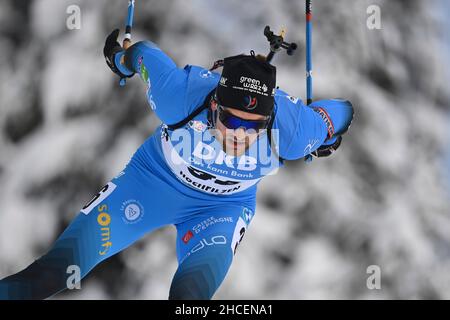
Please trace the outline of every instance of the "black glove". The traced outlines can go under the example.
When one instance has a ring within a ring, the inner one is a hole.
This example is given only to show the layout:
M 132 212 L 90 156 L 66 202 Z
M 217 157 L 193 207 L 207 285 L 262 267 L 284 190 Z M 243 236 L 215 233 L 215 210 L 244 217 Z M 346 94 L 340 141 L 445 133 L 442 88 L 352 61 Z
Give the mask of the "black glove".
M 119 29 L 115 29 L 106 39 L 105 44 L 103 51 L 107 64 L 114 73 L 118 75 L 122 79 L 132 77 L 134 74 L 124 67 L 116 64 L 116 55 L 121 53 L 125 51 L 121 46 L 117 40 L 119 33 Z
M 333 152 L 337 150 L 341 144 L 342 140 L 342 136 L 339 136 L 334 143 L 333 143 L 329 145 L 323 145 L 313 152 L 312 151 L 312 155 L 319 158 L 320 157 L 326 157 L 330 156 Z

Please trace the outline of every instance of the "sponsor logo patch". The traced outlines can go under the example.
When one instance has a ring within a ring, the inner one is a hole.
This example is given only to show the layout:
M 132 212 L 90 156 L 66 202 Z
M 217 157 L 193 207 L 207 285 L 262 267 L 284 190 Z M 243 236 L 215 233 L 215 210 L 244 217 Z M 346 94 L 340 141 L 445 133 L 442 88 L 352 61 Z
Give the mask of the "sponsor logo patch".
M 101 248 L 98 252 L 100 256 L 106 255 L 112 245 L 111 238 L 111 230 L 110 226 L 111 222 L 111 217 L 107 211 L 108 211 L 108 206 L 105 204 L 102 205 L 97 208 L 99 213 L 97 217 L 97 222 L 100 227 L 101 243 Z
M 206 124 L 201 121 L 195 120 L 193 120 L 189 122 L 189 126 L 195 131 L 198 132 L 204 132 L 207 128 L 208 127 L 207 124 Z
M 220 85 L 227 87 L 225 86 L 227 86 L 226 83 L 228 79 L 224 77 L 221 77 L 220 81 Z
M 334 128 L 333 124 L 330 117 L 326 111 L 326 110 L 320 107 L 317 107 L 313 109 L 321 116 L 325 123 L 327 127 L 328 133 L 328 138 L 331 139 L 329 138 L 333 137 L 335 131 Z
M 137 222 L 141 221 L 144 215 L 144 208 L 139 201 L 132 199 L 126 201 L 122 203 L 121 209 L 120 209 L 122 213 L 122 219 L 125 223 L 130 224 L 139 223 Z
M 259 80 L 243 76 L 240 79 L 240 83 L 241 87 L 235 86 L 233 88 L 245 91 L 253 92 L 264 96 L 268 96 L 268 86 Z
M 299 98 L 291 96 L 287 96 L 287 97 L 292 103 L 296 104 L 299 100 Z
M 248 96 L 247 95 L 244 99 L 244 108 L 248 110 L 253 110 L 257 107 L 258 103 L 258 101 L 256 97 Z
M 212 76 L 212 72 L 208 70 L 202 70 L 199 75 L 201 76 L 199 77 L 206 79 L 206 78 L 210 78 Z
M 242 212 L 242 217 L 247 225 L 248 226 L 252 219 L 254 215 L 254 212 L 251 210 L 247 208 L 244 208 Z
M 312 151 L 319 142 L 319 140 L 317 139 L 312 140 L 310 139 L 308 144 L 305 148 L 304 151 L 304 155 L 308 155 L 311 154 Z
M 182 238 L 182 241 L 186 244 L 191 240 L 194 235 L 190 229 Z
M 212 215 L 211 217 L 205 220 L 204 220 L 193 227 L 192 230 L 197 234 L 213 225 L 220 223 L 233 223 L 233 217 L 224 217 L 216 218 Z
M 217 235 L 210 237 L 201 239 L 199 243 L 194 246 L 193 247 L 181 260 L 180 263 L 181 263 L 188 257 L 192 254 L 196 253 L 196 252 L 200 251 L 206 247 L 209 247 L 217 245 L 226 245 L 227 243 L 227 239 L 225 236 L 221 235 Z

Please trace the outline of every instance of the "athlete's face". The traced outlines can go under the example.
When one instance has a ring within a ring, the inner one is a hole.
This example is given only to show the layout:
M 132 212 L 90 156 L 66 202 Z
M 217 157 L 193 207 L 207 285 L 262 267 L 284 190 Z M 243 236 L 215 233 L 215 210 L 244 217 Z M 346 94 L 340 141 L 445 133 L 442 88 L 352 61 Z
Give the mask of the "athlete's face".
M 261 131 L 250 130 L 246 130 L 242 128 L 235 129 L 235 130 L 227 128 L 220 120 L 217 111 L 216 126 L 216 132 L 215 136 L 218 141 L 222 143 L 222 147 L 225 152 L 230 155 L 239 156 L 245 153 L 245 152 L 257 139 Z M 261 115 L 250 113 L 231 108 L 225 108 L 228 113 L 245 120 L 258 121 L 266 120 L 266 117 Z M 213 111 L 217 110 L 218 106 L 214 99 L 211 103 L 211 107 Z

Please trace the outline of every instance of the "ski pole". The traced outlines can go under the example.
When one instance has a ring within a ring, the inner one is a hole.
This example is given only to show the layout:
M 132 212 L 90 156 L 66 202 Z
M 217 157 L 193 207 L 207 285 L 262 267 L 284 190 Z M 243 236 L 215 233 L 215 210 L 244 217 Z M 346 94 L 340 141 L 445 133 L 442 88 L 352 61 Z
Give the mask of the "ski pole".
M 310 105 L 312 102 L 312 0 L 306 0 L 306 11 L 305 9 L 306 17 L 306 79 L 307 101 L 307 105 Z M 305 162 L 310 163 L 313 159 L 311 153 L 305 157 Z
M 133 23 L 134 12 L 135 4 L 135 0 L 129 0 L 128 9 L 128 13 L 125 31 L 125 38 L 123 41 L 123 45 L 124 49 L 127 49 L 131 44 L 131 34 Z
M 312 0 L 306 0 L 306 57 L 307 91 L 307 105 L 312 104 L 312 69 Z
M 122 45 L 125 50 L 129 48 L 131 45 L 131 34 L 133 23 L 134 12 L 135 4 L 135 0 L 129 0 L 128 5 L 128 11 L 126 23 L 124 40 L 123 41 L 123 45 Z M 119 85 L 123 87 L 126 83 L 126 78 L 122 78 L 119 82 Z M 121 61 L 122 63 L 125 61 Z M 121 58 L 124 59 L 124 57 Z

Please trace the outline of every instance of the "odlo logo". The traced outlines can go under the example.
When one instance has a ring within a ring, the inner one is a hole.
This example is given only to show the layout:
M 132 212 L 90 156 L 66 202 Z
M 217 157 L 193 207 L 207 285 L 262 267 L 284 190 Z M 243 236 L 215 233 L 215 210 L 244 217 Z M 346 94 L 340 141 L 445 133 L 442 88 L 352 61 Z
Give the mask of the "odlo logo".
M 102 250 L 99 251 L 99 255 L 103 256 L 104 255 L 108 252 L 112 245 L 112 243 L 110 240 L 110 228 L 111 218 L 109 214 L 107 213 L 108 209 L 107 205 L 105 204 L 98 207 L 99 216 L 98 214 L 97 218 L 97 221 L 100 227 L 101 233 Z
M 226 244 L 227 242 L 227 238 L 226 240 L 225 236 L 220 235 L 218 236 L 213 236 L 210 240 L 210 242 L 208 242 L 208 240 L 204 238 L 200 241 L 200 243 L 196 245 L 192 248 L 190 252 L 193 253 L 194 253 L 202 249 L 206 246 L 212 246 L 218 244 Z

